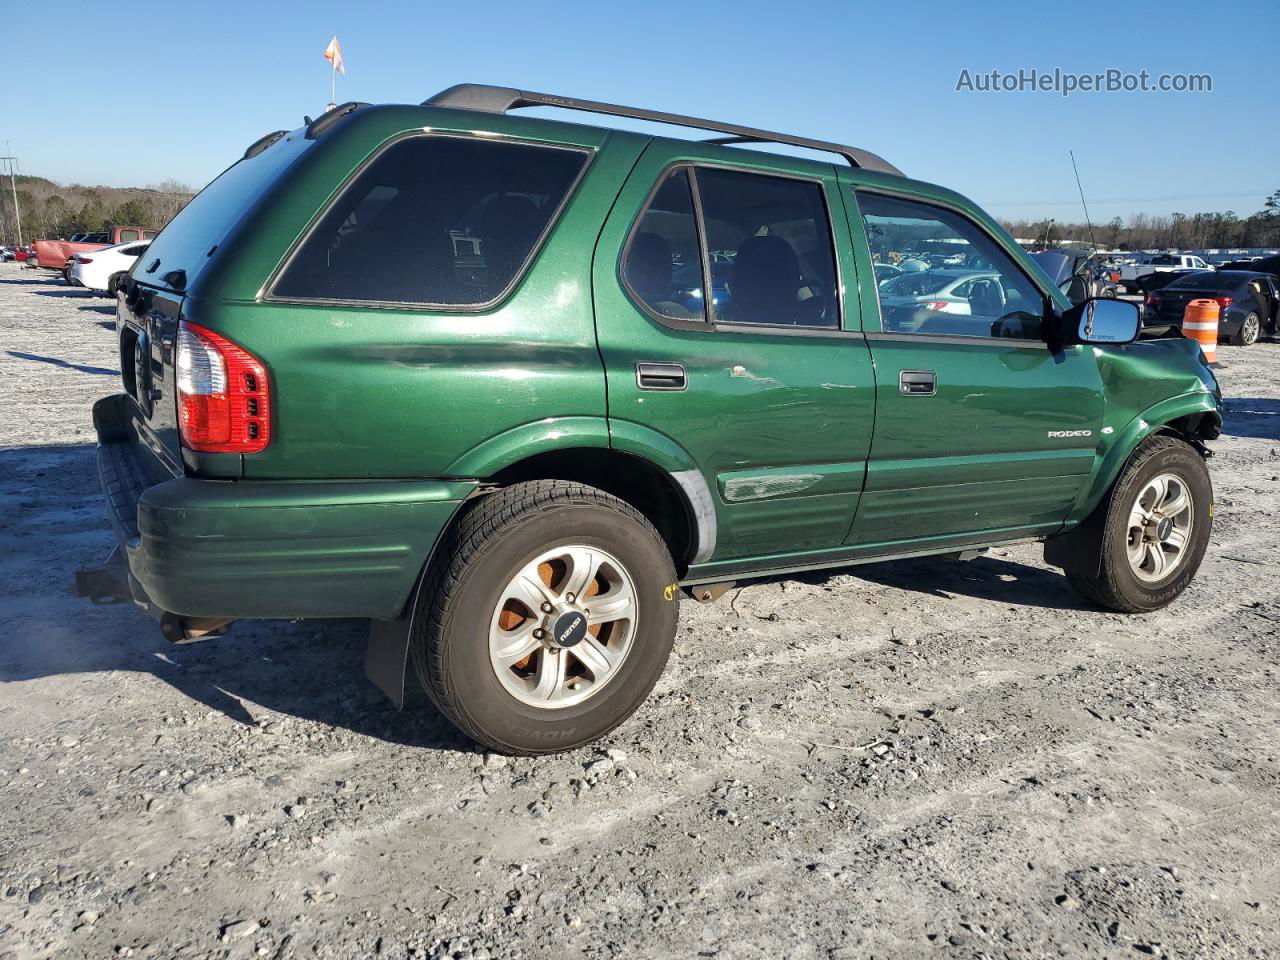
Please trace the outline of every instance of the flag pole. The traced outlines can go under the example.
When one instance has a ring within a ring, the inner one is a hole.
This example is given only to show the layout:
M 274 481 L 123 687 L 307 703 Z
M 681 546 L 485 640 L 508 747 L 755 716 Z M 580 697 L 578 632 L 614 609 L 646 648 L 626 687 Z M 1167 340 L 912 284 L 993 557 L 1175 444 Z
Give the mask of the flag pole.
M 336 65 L 336 56 L 331 62 L 331 93 L 330 108 L 332 109 L 336 104 L 336 74 L 337 70 Z

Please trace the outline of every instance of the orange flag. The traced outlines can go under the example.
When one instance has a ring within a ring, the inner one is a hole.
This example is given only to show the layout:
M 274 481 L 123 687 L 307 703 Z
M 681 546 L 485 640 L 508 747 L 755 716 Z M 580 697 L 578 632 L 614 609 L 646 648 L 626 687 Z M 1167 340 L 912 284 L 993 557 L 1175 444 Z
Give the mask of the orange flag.
M 345 67 L 341 47 L 337 38 L 335 34 L 324 51 L 324 58 L 331 62 L 335 70 L 345 76 Z

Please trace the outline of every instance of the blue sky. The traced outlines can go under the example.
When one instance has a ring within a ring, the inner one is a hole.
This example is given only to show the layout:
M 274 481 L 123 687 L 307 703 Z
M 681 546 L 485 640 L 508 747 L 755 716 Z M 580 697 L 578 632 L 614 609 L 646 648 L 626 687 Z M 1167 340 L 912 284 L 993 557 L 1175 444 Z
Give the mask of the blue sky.
M 86 3 L 56 22 L 42 16 L 6 17 L 0 41 L 5 87 L 0 97 L 0 146 L 7 140 L 23 171 L 65 182 L 146 185 L 171 177 L 202 186 L 259 135 L 322 112 L 329 93 L 328 65 L 320 56 L 332 32 L 340 35 L 349 74 L 339 78 L 338 99 L 415 103 L 457 81 L 487 82 L 707 116 L 855 144 L 882 154 L 910 175 L 959 189 L 999 216 L 1081 218 L 1067 149 L 1074 149 L 1093 218 L 1230 209 L 1247 216 L 1280 184 L 1280 126 L 1275 119 L 1280 2 L 1236 2 L 1226 14 L 1203 2 L 1115 4 L 764 2 L 737 0 L 559 3 L 243 2 L 199 3 L 174 0 L 141 15 L 114 4 Z M 1089 72 L 1211 73 L 1212 93 L 956 93 L 959 74 L 1025 70 Z M 30 81 L 16 96 L 14 78 Z

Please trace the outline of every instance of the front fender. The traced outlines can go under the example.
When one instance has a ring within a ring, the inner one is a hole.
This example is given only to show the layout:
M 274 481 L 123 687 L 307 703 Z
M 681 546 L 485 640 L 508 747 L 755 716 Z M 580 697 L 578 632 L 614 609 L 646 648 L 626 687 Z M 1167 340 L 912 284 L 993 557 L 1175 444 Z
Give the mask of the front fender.
M 1068 528 L 1080 523 L 1096 509 L 1116 481 L 1121 471 L 1141 442 L 1174 421 L 1192 415 L 1212 414 L 1221 426 L 1221 415 L 1215 395 L 1201 391 L 1175 396 L 1154 404 L 1116 431 L 1110 445 L 1100 457 L 1091 482 L 1082 493 L 1067 521 Z

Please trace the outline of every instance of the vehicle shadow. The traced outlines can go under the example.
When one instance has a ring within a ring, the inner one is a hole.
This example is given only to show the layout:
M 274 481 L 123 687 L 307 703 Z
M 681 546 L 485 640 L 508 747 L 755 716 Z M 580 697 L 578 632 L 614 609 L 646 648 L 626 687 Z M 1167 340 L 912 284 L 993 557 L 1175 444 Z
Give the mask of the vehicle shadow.
M 117 326 L 114 320 L 109 321 L 98 321 L 97 325 L 104 329 L 111 331 L 117 331 Z
M 119 377 L 121 371 L 114 369 L 73 363 L 57 358 L 10 350 L 6 353 L 12 357 L 25 360 L 44 363 L 89 374 Z
M 39 296 L 55 298 L 71 298 L 84 299 L 94 295 L 88 290 L 72 288 L 72 289 L 38 290 L 33 292 Z
M 829 570 L 766 578 L 758 582 L 774 583 L 789 580 L 825 588 L 836 575 L 848 575 L 885 586 L 924 594 L 941 600 L 962 596 L 1019 606 L 1029 606 L 1061 610 L 1091 611 L 1099 609 L 1074 592 L 1060 571 L 1032 566 L 998 557 L 984 555 L 969 561 L 961 562 L 941 556 L 904 559 L 847 566 Z
M 969 561 L 959 562 L 941 557 L 916 558 L 862 566 L 851 572 L 862 578 L 885 586 L 917 592 L 938 598 L 947 598 L 956 595 L 1013 605 L 1061 610 L 1088 611 L 1100 609 L 1076 593 L 1059 570 L 1032 566 L 998 557 L 983 555 Z
M 48 277 L 6 277 L 0 278 L 0 284 L 15 285 L 41 285 L 55 282 L 52 274 Z
M 1226 398 L 1224 402 L 1224 418 L 1223 433 L 1233 436 L 1276 440 L 1280 440 L 1280 400 L 1265 398 Z
M 0 513 L 0 540 L 25 544 L 22 558 L 0 558 L 0 616 L 7 625 L 8 641 L 0 646 L 0 685 L 49 677 L 122 672 L 150 674 L 192 700 L 247 726 L 274 715 L 286 715 L 402 745 L 472 753 L 479 750 L 435 710 L 409 670 L 406 709 L 398 710 L 363 674 L 368 621 L 237 621 L 224 635 L 184 646 L 165 641 L 155 620 L 129 604 L 96 605 L 73 596 L 75 570 L 101 565 L 114 543 L 98 489 L 93 445 L 24 446 L 0 450 L 0 502 L 22 502 L 24 510 Z
M 76 309 L 83 312 L 90 312 L 104 314 L 114 315 L 116 311 L 115 306 L 94 305 L 78 306 Z

